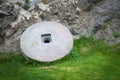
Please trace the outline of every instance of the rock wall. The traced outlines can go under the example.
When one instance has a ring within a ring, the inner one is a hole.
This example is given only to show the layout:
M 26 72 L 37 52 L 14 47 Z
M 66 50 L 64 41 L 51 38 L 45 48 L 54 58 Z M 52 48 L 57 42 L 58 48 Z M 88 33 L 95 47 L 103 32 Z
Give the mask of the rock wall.
M 106 40 L 109 44 L 115 44 L 120 42 L 120 0 L 0 0 L 0 52 L 11 51 L 18 52 L 20 51 L 19 40 L 21 35 L 27 27 L 37 22 L 44 21 L 56 21 L 61 23 L 68 27 L 71 32 L 75 38 L 78 38 L 82 36 L 88 36 L 93 35 L 97 38 L 102 38 Z

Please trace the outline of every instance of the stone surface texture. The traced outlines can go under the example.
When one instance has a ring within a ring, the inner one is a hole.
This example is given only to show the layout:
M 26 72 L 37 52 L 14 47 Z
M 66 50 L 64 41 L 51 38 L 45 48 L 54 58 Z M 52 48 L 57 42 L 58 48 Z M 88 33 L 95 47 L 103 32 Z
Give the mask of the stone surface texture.
M 101 38 L 105 39 L 106 42 L 110 44 L 116 44 L 120 42 L 120 26 L 119 28 L 120 20 L 120 0 L 0 0 L 0 52 L 8 51 L 19 52 L 20 52 L 20 47 L 19 42 L 21 34 L 25 31 L 27 27 L 38 22 L 45 21 L 55 21 L 61 23 L 66 26 L 70 30 L 73 35 L 75 39 L 78 38 L 80 38 L 82 36 L 87 36 L 94 35 L 97 39 Z
M 20 42 L 21 48 L 25 55 L 35 60 L 43 62 L 49 62 L 54 61 L 58 59 L 60 59 L 64 57 L 66 55 L 72 50 L 73 44 L 73 37 L 72 35 L 67 28 L 63 25 L 59 23 L 55 22 L 47 21 L 43 21 L 45 22 L 40 22 L 33 25 L 26 29 L 26 31 L 22 34 Z

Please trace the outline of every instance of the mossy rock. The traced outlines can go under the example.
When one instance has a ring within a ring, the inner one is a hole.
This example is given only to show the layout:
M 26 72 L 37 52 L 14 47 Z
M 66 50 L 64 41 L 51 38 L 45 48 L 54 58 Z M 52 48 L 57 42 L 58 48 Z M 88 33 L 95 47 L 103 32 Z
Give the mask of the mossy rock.
M 42 1 L 44 4 L 48 4 L 49 2 L 49 0 L 42 0 Z

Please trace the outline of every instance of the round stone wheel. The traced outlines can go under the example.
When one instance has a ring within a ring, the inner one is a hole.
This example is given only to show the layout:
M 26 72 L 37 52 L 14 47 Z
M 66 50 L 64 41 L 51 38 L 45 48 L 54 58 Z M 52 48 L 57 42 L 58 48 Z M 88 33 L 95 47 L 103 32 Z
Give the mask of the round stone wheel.
M 21 49 L 26 56 L 32 59 L 36 60 L 40 62 L 51 62 L 62 58 L 66 55 L 69 54 L 73 46 L 73 37 L 69 30 L 63 25 L 59 23 L 51 21 L 43 21 L 45 22 L 40 22 L 33 25 L 27 28 L 25 32 L 23 33 L 21 37 L 20 42 Z

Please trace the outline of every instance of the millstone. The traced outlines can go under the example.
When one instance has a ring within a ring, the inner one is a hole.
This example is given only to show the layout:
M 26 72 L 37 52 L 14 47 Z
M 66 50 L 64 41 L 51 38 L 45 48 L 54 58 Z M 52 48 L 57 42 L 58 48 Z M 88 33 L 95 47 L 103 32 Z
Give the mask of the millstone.
M 73 37 L 69 30 L 63 25 L 59 23 L 50 21 L 43 21 L 45 22 L 40 22 L 33 25 L 26 29 L 26 31 L 22 34 L 20 42 L 21 49 L 26 56 L 32 59 L 42 62 L 51 62 L 62 58 L 66 55 L 69 54 L 73 46 Z

